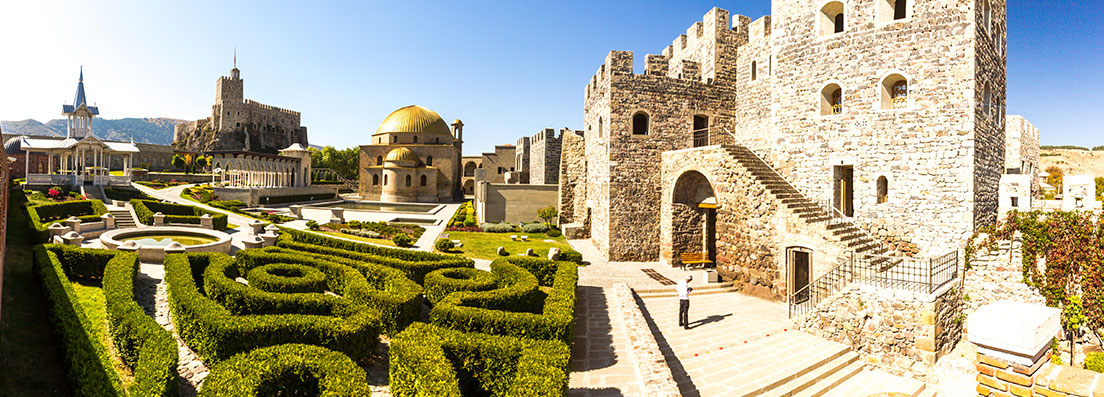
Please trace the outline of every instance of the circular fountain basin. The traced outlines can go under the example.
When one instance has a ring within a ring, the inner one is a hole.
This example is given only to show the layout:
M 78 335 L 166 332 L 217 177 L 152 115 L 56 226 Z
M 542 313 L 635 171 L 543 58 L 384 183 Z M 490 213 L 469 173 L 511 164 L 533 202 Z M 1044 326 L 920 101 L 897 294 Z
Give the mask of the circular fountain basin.
M 170 244 L 175 243 L 182 245 L 185 252 L 214 252 L 229 253 L 231 249 L 231 236 L 223 232 L 209 229 L 177 226 L 154 226 L 148 227 L 112 230 L 99 235 L 101 244 L 105 249 L 119 249 L 125 243 L 130 241 L 134 242 L 141 261 L 147 263 L 161 263 L 166 253 L 166 247 L 171 251 Z

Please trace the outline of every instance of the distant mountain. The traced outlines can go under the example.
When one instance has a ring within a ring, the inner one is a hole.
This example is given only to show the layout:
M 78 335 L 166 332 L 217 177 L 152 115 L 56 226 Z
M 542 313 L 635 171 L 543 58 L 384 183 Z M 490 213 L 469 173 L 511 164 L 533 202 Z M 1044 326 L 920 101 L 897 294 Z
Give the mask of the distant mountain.
M 172 143 L 175 125 L 186 122 L 186 120 L 163 118 L 125 118 L 123 119 L 94 119 L 92 125 L 95 136 L 103 140 L 116 141 L 129 141 L 133 138 L 134 142 L 168 145 Z M 62 119 L 51 120 L 45 123 L 29 119 L 20 121 L 0 121 L 0 127 L 4 134 L 48 136 L 66 136 L 66 120 Z

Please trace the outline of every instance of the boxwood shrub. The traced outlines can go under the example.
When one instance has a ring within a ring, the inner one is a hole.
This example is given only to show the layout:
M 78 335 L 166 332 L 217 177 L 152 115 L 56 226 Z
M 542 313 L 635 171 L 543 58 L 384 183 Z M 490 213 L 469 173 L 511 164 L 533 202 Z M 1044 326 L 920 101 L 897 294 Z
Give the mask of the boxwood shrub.
M 423 283 L 425 275 L 437 269 L 459 267 L 474 267 L 474 262 L 470 259 L 454 256 L 418 251 L 384 247 L 338 239 L 319 234 L 281 227 L 282 232 L 277 241 L 277 246 L 296 251 L 314 253 L 337 257 L 341 257 L 379 264 L 401 270 L 412 280 L 419 284 Z
M 108 212 L 106 206 L 99 200 L 78 200 L 32 206 L 27 207 L 29 226 L 34 231 L 36 242 L 47 242 L 49 238 L 48 226 L 58 221 L 62 221 L 72 216 L 77 216 L 83 223 L 100 222 L 100 216 Z
M 212 368 L 203 385 L 200 396 L 273 396 L 278 395 L 307 396 L 366 396 L 371 393 L 366 373 L 344 354 L 317 346 L 298 344 L 284 344 L 254 350 L 236 355 Z
M 369 356 L 378 344 L 378 332 L 376 326 L 380 321 L 371 310 L 358 310 L 345 317 L 293 314 L 236 315 L 202 292 L 198 286 L 204 284 L 204 272 L 212 265 L 225 266 L 234 260 L 227 255 L 215 253 L 167 254 L 164 264 L 170 308 L 178 334 L 207 364 L 214 365 L 237 354 L 257 348 L 288 343 L 301 343 L 321 346 L 344 353 L 356 361 Z
M 564 396 L 568 383 L 568 366 L 571 349 L 563 342 L 460 332 L 417 322 L 393 339 L 390 346 L 390 366 L 389 373 L 391 393 L 396 396 L 449 396 L 472 395 L 510 396 Z
M 540 339 L 555 339 L 570 344 L 573 338 L 574 312 L 576 297 L 575 291 L 578 278 L 577 267 L 574 263 L 522 257 L 508 257 L 493 261 L 490 269 L 501 277 L 500 286 L 508 286 L 494 290 L 477 292 L 454 292 L 438 302 L 431 311 L 430 316 L 433 324 L 466 332 L 477 332 Z M 525 277 L 518 277 L 519 272 L 541 285 L 552 287 L 541 303 L 540 295 L 525 295 L 517 291 L 527 282 Z
M 35 247 L 35 263 L 51 306 L 56 331 L 63 341 L 70 363 L 70 377 L 79 395 L 127 395 L 111 363 L 108 351 L 101 341 L 91 339 L 90 325 L 73 291 L 69 276 L 94 279 L 102 278 L 109 332 L 117 353 L 124 363 L 133 370 L 133 382 L 129 387 L 129 394 L 141 396 L 177 396 L 177 374 L 178 356 L 177 345 L 171 334 L 145 313 L 134 299 L 134 278 L 138 268 L 138 256 L 133 253 L 78 248 L 64 245 L 40 245 Z
M 295 264 L 275 263 L 254 268 L 248 272 L 246 277 L 250 287 L 269 292 L 292 293 L 323 293 L 327 287 L 326 280 L 326 275 L 313 267 Z
M 164 222 L 169 223 L 200 224 L 200 215 L 209 214 L 213 219 L 213 227 L 217 230 L 223 230 L 227 228 L 228 222 L 228 216 L 225 214 L 206 210 L 195 206 L 164 203 L 151 200 L 142 200 L 136 199 L 130 201 L 136 215 L 141 223 L 147 225 L 153 225 L 153 214 L 160 212 L 165 215 Z
M 428 273 L 425 279 L 425 298 L 432 303 L 436 303 L 451 293 L 459 291 L 486 291 L 496 288 L 500 278 L 493 273 L 473 268 L 447 268 Z
M 335 193 L 329 193 L 306 194 L 296 195 L 274 196 L 264 196 L 259 198 L 258 202 L 261 204 L 277 204 L 309 201 L 316 200 L 326 200 L 335 198 Z
M 282 293 L 268 292 L 237 282 L 236 278 L 254 268 L 268 263 L 238 257 L 236 262 L 229 261 L 213 263 L 204 270 L 204 289 L 207 297 L 219 303 L 231 313 L 236 315 L 295 314 L 344 317 L 358 310 L 354 301 L 355 297 L 362 296 L 367 288 L 363 276 L 352 269 L 326 261 L 318 261 L 312 265 L 328 270 L 322 273 L 333 273 L 331 277 L 324 277 L 339 296 L 316 293 Z M 238 256 L 254 256 L 242 250 Z
M 423 288 L 411 280 L 400 270 L 377 264 L 344 257 L 329 256 L 321 254 L 299 252 L 277 247 L 268 247 L 263 249 L 239 251 L 238 257 L 248 261 L 251 255 L 265 254 L 264 260 L 273 261 L 277 260 L 324 261 L 339 263 L 357 270 L 364 276 L 369 288 L 360 299 L 364 300 L 366 308 L 379 311 L 381 332 L 387 335 L 394 335 L 412 323 L 420 319 L 422 314 Z

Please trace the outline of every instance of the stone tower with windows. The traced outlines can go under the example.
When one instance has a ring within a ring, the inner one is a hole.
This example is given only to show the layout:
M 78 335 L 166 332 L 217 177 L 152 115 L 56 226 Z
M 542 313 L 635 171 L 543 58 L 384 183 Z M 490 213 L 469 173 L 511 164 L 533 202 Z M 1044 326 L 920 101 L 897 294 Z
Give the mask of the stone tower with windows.
M 996 221 L 998 180 L 1004 168 L 1005 0 L 774 0 L 771 15 L 755 20 L 714 8 L 659 54 L 645 56 L 641 75 L 634 72 L 632 52 L 612 51 L 584 88 L 584 143 L 564 145 L 563 159 L 585 158 L 586 173 L 563 180 L 561 197 L 571 197 L 571 217 L 564 222 L 589 223 L 589 238 L 613 261 L 659 260 L 663 211 L 659 208 L 675 181 L 665 180 L 663 160 L 702 147 L 739 145 L 758 154 L 790 184 L 811 200 L 828 202 L 849 220 L 897 246 L 904 246 L 921 254 L 957 248 L 978 226 Z M 720 176 L 709 176 L 714 185 L 741 178 L 733 164 Z M 718 240 L 727 231 L 718 224 Z

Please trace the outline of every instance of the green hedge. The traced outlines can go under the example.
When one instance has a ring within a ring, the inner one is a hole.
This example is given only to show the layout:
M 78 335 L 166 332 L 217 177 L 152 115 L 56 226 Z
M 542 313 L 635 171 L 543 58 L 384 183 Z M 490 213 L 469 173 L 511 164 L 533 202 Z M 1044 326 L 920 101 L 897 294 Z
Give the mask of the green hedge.
M 63 264 L 54 252 L 49 251 L 44 244 L 34 247 L 35 268 L 47 299 L 54 332 L 58 337 L 65 352 L 70 382 L 76 395 L 97 396 L 125 395 L 124 387 L 118 375 L 114 370 L 107 348 L 99 341 L 91 339 L 92 326 L 79 303 L 71 282 L 67 276 Z
M 501 277 L 500 289 L 478 292 L 454 292 L 435 305 L 430 314 L 432 324 L 467 332 L 477 332 L 540 339 L 555 339 L 570 344 L 573 337 L 576 288 L 578 278 L 577 267 L 574 263 L 559 261 L 555 262 L 536 258 L 513 257 L 499 259 L 491 263 L 491 270 Z M 550 290 L 541 303 L 539 294 L 526 294 L 530 284 L 536 284 L 538 279 L 542 286 L 551 286 Z
M 327 286 L 325 274 L 315 268 L 303 265 L 275 263 L 258 267 L 248 271 L 246 278 L 249 282 L 249 286 L 263 291 L 285 293 L 323 293 Z
M 335 193 L 320 193 L 318 194 L 309 194 L 280 196 L 264 196 L 260 197 L 258 202 L 261 204 L 277 204 L 309 201 L 316 200 L 331 199 L 335 197 Z
M 234 280 L 253 269 L 270 263 L 253 260 L 255 256 L 248 251 L 239 251 L 235 262 L 223 261 L 210 264 L 203 273 L 206 296 L 218 303 L 234 315 L 268 315 L 293 314 L 346 317 L 359 310 L 352 298 L 364 294 L 367 286 L 362 275 L 352 269 L 326 261 L 318 261 L 310 266 L 316 266 L 326 274 L 326 281 L 334 292 L 343 296 L 336 296 L 319 293 L 285 293 L 267 292 Z M 277 259 L 273 263 L 286 263 L 290 261 Z M 300 259 L 294 264 L 302 264 L 307 261 Z
M 379 311 L 381 332 L 387 335 L 394 335 L 412 323 L 419 320 L 422 314 L 423 290 L 421 286 L 406 277 L 402 271 L 381 265 L 349 258 L 294 251 L 278 247 L 268 247 L 263 249 L 239 251 L 239 257 L 245 260 L 259 252 L 264 253 L 268 261 L 286 260 L 290 257 L 305 261 L 328 261 L 342 264 L 357 270 L 364 275 L 369 287 L 368 291 L 359 299 L 363 299 L 367 308 Z
M 116 351 L 124 363 L 133 370 L 133 382 L 129 387 L 129 394 L 139 396 L 177 396 L 177 374 L 178 356 L 177 345 L 171 334 L 145 313 L 134 299 L 134 278 L 138 269 L 138 256 L 133 253 L 78 248 L 64 245 L 40 245 L 35 247 L 35 262 L 50 302 L 56 331 L 63 341 L 69 362 L 71 380 L 79 395 L 127 395 L 110 359 L 110 354 L 101 341 L 91 339 L 89 331 L 91 326 L 73 291 L 69 276 L 81 278 L 98 279 L 102 277 L 109 331 Z
M 474 267 L 474 262 L 470 259 L 454 256 L 418 251 L 384 247 L 338 239 L 319 234 L 281 227 L 282 232 L 277 241 L 277 246 L 293 250 L 347 258 L 374 263 L 394 268 L 402 271 L 412 280 L 419 284 L 423 283 L 425 275 L 432 271 L 444 268 L 465 267 Z
M 203 284 L 204 273 L 210 265 L 227 266 L 233 259 L 227 255 L 214 253 L 167 254 L 164 264 L 170 308 L 178 334 L 206 363 L 211 364 L 227 359 L 236 354 L 257 348 L 288 343 L 302 343 L 321 346 L 345 353 L 355 360 L 368 357 L 378 344 L 378 332 L 375 326 L 379 321 L 371 311 L 360 310 L 345 317 L 338 317 L 296 314 L 236 315 L 200 291 L 196 283 Z
M 195 206 L 174 204 L 148 200 L 140 200 L 136 199 L 130 201 L 136 215 L 141 223 L 147 225 L 153 225 L 153 217 L 155 213 L 160 212 L 165 216 L 164 223 L 201 224 L 200 215 L 209 214 L 213 219 L 213 227 L 217 230 L 223 230 L 227 228 L 228 224 L 228 216 L 222 213 L 206 210 Z
M 27 207 L 29 223 L 29 227 L 35 231 L 35 237 L 37 242 L 47 242 L 49 238 L 48 226 L 58 221 L 62 221 L 74 215 L 84 223 L 101 222 L 100 216 L 108 212 L 106 206 L 99 200 L 78 200 L 32 206 Z
M 393 339 L 390 346 L 390 392 L 396 396 L 450 396 L 473 395 L 510 396 L 563 396 L 568 384 L 568 365 L 570 357 L 570 348 L 562 342 L 498 336 L 475 333 L 463 333 L 418 322 Z
M 366 396 L 371 394 L 365 371 L 343 354 L 317 346 L 297 344 L 284 344 L 254 350 L 239 354 L 213 367 L 204 382 L 199 396 L 273 396 L 277 395 L 306 396 Z
M 461 291 L 486 291 L 496 288 L 500 278 L 493 273 L 473 268 L 447 268 L 428 273 L 425 279 L 425 299 L 432 303 L 437 303 L 451 293 Z

